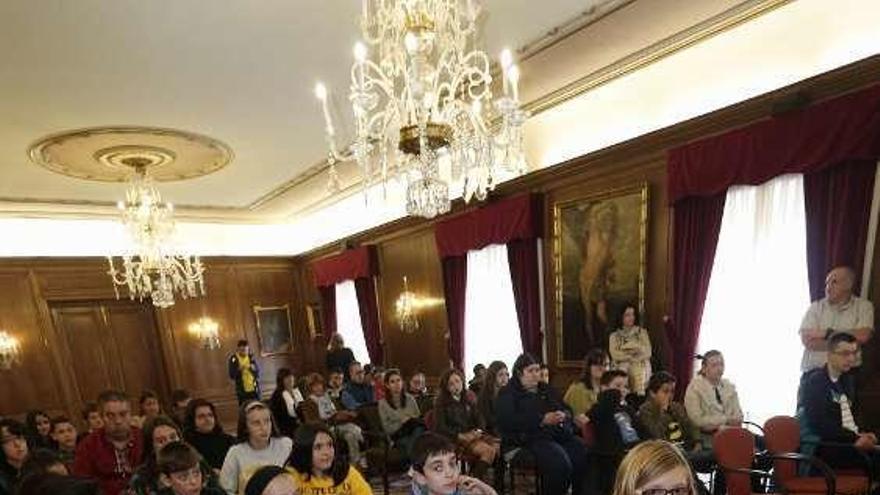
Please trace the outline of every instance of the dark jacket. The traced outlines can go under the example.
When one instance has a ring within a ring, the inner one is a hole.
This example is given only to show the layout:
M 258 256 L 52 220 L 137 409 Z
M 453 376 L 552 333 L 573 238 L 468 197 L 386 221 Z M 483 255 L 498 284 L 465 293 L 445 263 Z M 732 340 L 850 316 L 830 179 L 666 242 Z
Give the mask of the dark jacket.
M 647 437 L 645 429 L 638 418 L 635 409 L 626 403 L 621 403 L 621 395 L 619 390 L 609 389 L 599 393 L 597 402 L 589 412 L 590 419 L 593 424 L 596 435 L 596 448 L 602 452 L 607 453 L 618 454 Z M 635 434 L 637 438 L 624 438 L 623 428 L 628 427 L 632 428 L 631 434 Z
M 374 389 L 372 384 L 356 383 L 349 380 L 343 387 L 340 397 L 340 401 L 345 409 L 353 411 L 358 409 L 360 406 L 376 402 L 374 396 Z
M 327 352 L 325 359 L 325 362 L 328 372 L 336 368 L 340 369 L 343 373 L 346 381 L 349 381 L 349 370 L 350 364 L 355 360 L 352 349 L 344 347 Z
M 545 384 L 540 383 L 536 392 L 530 392 L 525 389 L 517 378 L 511 378 L 507 385 L 500 390 L 495 402 L 495 423 L 505 448 L 523 446 L 538 440 L 559 440 L 573 435 L 573 427 L 571 411 L 555 389 Z M 569 418 L 561 425 L 548 426 L 542 423 L 545 414 L 554 411 L 566 411 Z
M 798 414 L 803 425 L 802 436 L 812 434 L 822 441 L 829 442 L 854 443 L 859 435 L 842 427 L 842 418 L 841 407 L 839 402 L 841 394 L 845 394 L 855 416 L 856 404 L 854 377 L 849 373 L 843 374 L 836 383 L 832 382 L 826 366 L 808 371 L 802 378 L 799 394 L 799 401 Z
M 460 401 L 452 400 L 445 403 L 436 402 L 433 409 L 435 420 L 434 430 L 438 433 L 454 440 L 457 440 L 459 434 L 465 433 L 477 429 L 478 425 L 478 421 L 475 407 L 468 403 L 463 397 Z
M 233 352 L 228 360 L 228 370 L 229 378 L 235 381 L 236 393 L 239 397 L 245 394 L 243 387 L 242 375 L 239 364 L 239 360 L 237 353 Z M 260 390 L 260 371 L 256 360 L 253 354 L 249 354 L 251 364 L 250 369 L 254 376 L 255 380 L 255 392 L 258 397 L 261 395 Z
M 12 495 L 16 484 L 19 480 L 19 472 L 6 462 L 4 457 L 4 461 L 0 461 L 0 495 Z
M 648 435 L 654 439 L 658 439 L 680 444 L 687 450 L 691 450 L 700 439 L 699 432 L 689 418 L 683 406 L 673 401 L 666 411 L 662 411 L 659 405 L 649 398 L 639 407 L 638 419 Z
M 192 431 L 185 434 L 185 440 L 199 452 L 210 467 L 214 469 L 220 469 L 222 466 L 228 451 L 236 442 L 234 437 L 221 431 L 209 433 L 201 433 L 197 431 Z

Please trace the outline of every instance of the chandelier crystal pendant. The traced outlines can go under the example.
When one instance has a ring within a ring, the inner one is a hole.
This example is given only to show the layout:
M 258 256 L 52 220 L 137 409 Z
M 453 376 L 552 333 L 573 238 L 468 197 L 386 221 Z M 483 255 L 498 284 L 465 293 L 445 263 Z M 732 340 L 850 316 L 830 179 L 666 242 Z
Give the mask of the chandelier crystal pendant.
M 319 82 L 314 91 L 322 105 L 328 143 L 329 189 L 335 193 L 340 186 L 336 163 L 355 160 L 363 175 L 362 183 L 365 195 L 371 186 L 397 180 L 406 186 L 406 211 L 410 215 L 430 218 L 450 211 L 450 185 L 461 183 L 462 198 L 483 200 L 499 181 L 525 173 L 527 167 L 523 147 L 522 127 L 528 115 L 520 107 L 518 91 L 519 72 L 508 49 L 502 54 L 503 96 L 493 99 L 491 65 L 488 55 L 476 47 L 479 6 L 477 0 L 363 0 L 361 23 L 363 41 L 355 45 L 349 99 L 352 105 L 355 128 L 353 144 L 341 151 L 336 144 L 336 132 L 329 109 L 327 88 Z
M 404 290 L 399 296 L 395 303 L 395 313 L 402 332 L 409 334 L 415 333 L 420 327 L 419 321 L 416 314 L 417 300 L 417 296 L 408 289 L 408 285 L 407 276 L 403 277 Z
M 131 158 L 132 163 L 128 163 L 134 170 L 128 185 L 125 200 L 117 203 L 122 215 L 122 221 L 129 235 L 134 252 L 122 255 L 122 265 L 120 270 L 116 269 L 112 256 L 107 256 L 109 267 L 108 273 L 113 281 L 116 298 L 120 298 L 118 286 L 127 286 L 130 299 L 143 300 L 149 298 L 156 307 L 166 308 L 175 304 L 175 293 L 185 299 L 205 294 L 203 273 L 205 269 L 199 257 L 180 254 L 171 248 L 175 230 L 175 223 L 173 217 L 173 206 L 169 203 L 163 203 L 160 194 L 147 174 L 147 165 Z

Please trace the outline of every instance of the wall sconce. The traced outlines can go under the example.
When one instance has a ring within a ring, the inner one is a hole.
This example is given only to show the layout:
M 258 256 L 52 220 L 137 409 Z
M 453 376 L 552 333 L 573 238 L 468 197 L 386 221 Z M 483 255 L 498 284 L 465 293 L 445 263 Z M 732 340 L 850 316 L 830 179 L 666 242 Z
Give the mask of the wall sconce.
M 416 314 L 417 298 L 415 294 L 409 291 L 407 277 L 403 276 L 404 290 L 399 296 L 395 304 L 395 312 L 401 331 L 405 333 L 411 334 L 415 332 L 419 329 L 419 322 Z
M 10 335 L 5 331 L 0 331 L 0 369 L 5 370 L 10 370 L 13 365 L 21 365 L 21 351 L 19 341 Z
M 202 317 L 195 322 L 189 325 L 189 332 L 198 339 L 203 349 L 210 350 L 220 349 L 219 330 L 219 324 L 212 319 L 207 317 Z

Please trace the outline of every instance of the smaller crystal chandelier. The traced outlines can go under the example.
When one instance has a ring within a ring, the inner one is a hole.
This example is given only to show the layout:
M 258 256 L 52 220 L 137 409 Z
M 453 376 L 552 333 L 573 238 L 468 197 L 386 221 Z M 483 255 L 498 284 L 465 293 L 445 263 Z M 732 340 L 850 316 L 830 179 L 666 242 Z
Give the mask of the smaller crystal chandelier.
M 220 348 L 219 329 L 218 323 L 212 319 L 207 317 L 201 317 L 195 322 L 189 325 L 189 332 L 198 339 L 203 349 L 210 350 L 215 350 Z
M 416 308 L 418 304 L 417 297 L 415 294 L 409 291 L 407 277 L 403 276 L 404 290 L 398 298 L 395 304 L 395 313 L 402 332 L 411 334 L 417 331 L 420 325 L 416 313 Z
M 10 370 L 15 365 L 21 364 L 21 350 L 18 340 L 5 331 L 0 331 L 0 370 Z
M 127 286 L 130 299 L 142 300 L 150 298 L 156 307 L 167 308 L 175 303 L 175 292 L 185 299 L 205 294 L 203 274 L 204 266 L 197 256 L 182 255 L 172 252 L 170 247 L 175 230 L 172 204 L 162 202 L 161 196 L 146 172 L 148 163 L 132 157 L 125 164 L 135 169 L 129 182 L 125 200 L 117 203 L 122 215 L 122 221 L 128 232 L 135 251 L 122 256 L 122 269 L 117 271 L 112 257 L 108 255 L 109 273 L 112 279 L 117 300 L 120 296 L 118 286 Z

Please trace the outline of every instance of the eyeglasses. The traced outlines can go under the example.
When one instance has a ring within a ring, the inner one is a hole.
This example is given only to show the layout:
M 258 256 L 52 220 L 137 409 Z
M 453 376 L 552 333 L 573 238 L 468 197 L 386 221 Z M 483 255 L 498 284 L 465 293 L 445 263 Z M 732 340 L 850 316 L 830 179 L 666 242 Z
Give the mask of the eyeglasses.
M 642 495 L 692 495 L 692 491 L 691 487 L 687 486 L 679 486 L 681 487 L 668 488 L 670 489 L 662 488 L 654 488 L 639 490 L 636 491 L 637 494 Z
M 202 473 L 198 466 L 185 471 L 181 471 L 172 473 L 169 476 L 173 479 L 179 483 L 184 483 L 201 478 Z

